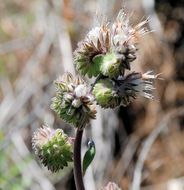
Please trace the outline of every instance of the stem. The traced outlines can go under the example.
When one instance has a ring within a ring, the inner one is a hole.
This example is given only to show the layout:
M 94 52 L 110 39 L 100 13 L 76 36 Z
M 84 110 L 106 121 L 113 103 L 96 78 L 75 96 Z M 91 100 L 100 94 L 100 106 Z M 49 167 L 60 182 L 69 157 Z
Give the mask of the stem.
M 99 80 L 104 77 L 102 74 L 99 74 L 94 82 L 91 86 L 91 88 L 90 93 L 91 93 L 95 85 L 98 81 Z
M 81 164 L 81 144 L 83 132 L 83 129 L 77 129 L 76 137 L 74 143 L 74 176 L 76 188 L 78 190 L 85 190 L 84 184 L 83 182 L 83 178 Z
M 74 176 L 76 188 L 78 190 L 85 190 L 85 189 L 83 181 L 83 176 L 81 164 L 81 142 L 82 140 L 83 130 L 86 124 L 86 121 L 84 117 L 82 121 L 81 120 L 81 125 L 79 126 L 78 127 L 74 143 Z M 90 92 L 92 92 L 94 86 L 99 79 L 103 77 L 103 75 L 101 74 L 99 74 L 93 85 L 92 84 Z

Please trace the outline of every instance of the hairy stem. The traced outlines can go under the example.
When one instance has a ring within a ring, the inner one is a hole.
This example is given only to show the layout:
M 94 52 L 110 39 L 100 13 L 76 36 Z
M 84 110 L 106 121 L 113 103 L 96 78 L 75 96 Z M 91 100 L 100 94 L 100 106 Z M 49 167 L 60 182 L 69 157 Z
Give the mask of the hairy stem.
M 91 86 L 90 92 L 91 94 L 95 85 L 100 79 L 104 77 L 102 74 L 99 74 L 94 82 Z
M 77 129 L 76 138 L 75 137 L 74 148 L 74 176 L 76 188 L 78 190 L 85 190 L 84 183 L 83 184 L 83 179 L 81 163 L 81 144 L 83 132 L 83 129 Z

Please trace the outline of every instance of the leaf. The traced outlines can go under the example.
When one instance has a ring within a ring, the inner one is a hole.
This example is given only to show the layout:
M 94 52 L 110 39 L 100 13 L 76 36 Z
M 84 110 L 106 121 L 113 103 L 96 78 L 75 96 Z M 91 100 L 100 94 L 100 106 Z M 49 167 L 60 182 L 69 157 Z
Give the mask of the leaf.
M 95 145 L 94 141 L 92 140 L 91 139 L 88 143 L 88 149 L 85 154 L 83 160 L 83 174 L 84 176 L 87 169 L 93 160 L 96 152 Z
M 102 54 L 97 54 L 99 55 L 94 56 L 92 60 L 92 62 L 98 65 L 101 65 L 103 61 L 104 57 L 104 55 Z

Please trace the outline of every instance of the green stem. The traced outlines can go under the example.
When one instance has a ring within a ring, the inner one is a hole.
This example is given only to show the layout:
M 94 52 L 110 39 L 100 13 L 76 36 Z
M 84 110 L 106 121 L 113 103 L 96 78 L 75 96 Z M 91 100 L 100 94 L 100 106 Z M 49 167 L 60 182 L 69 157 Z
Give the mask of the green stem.
M 82 142 L 83 129 L 77 129 L 76 137 L 74 143 L 74 176 L 76 188 L 78 190 L 85 190 L 84 183 L 83 184 L 83 179 L 81 163 L 81 140 Z

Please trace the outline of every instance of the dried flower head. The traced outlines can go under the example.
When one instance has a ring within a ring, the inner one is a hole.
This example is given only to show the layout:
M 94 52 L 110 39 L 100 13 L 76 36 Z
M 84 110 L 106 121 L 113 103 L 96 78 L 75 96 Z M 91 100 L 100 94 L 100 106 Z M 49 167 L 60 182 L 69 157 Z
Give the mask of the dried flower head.
M 156 75 L 149 75 L 145 80 L 145 74 L 143 74 L 134 72 L 132 73 L 127 75 L 123 77 L 120 77 L 117 81 L 117 86 L 119 95 L 122 97 L 121 105 L 126 106 L 134 99 L 138 97 L 140 95 L 153 100 L 153 97 L 152 92 L 153 92 L 155 88 L 153 86 L 153 80 L 157 78 Z
M 152 94 L 155 88 L 153 86 L 153 80 L 158 79 L 160 74 L 156 75 L 152 75 L 150 71 L 144 74 L 134 72 L 125 76 L 120 76 L 117 80 L 113 79 L 113 80 L 108 78 L 99 80 L 95 85 L 93 91 L 93 93 L 95 97 L 97 102 L 101 107 L 106 108 L 113 108 L 117 107 L 121 105 L 126 106 L 134 99 L 138 97 L 140 95 L 152 100 L 155 98 Z
M 137 46 L 140 37 L 149 31 L 143 27 L 149 20 L 146 20 L 142 22 L 135 26 L 129 25 L 129 17 L 122 8 L 119 13 L 114 23 L 111 26 L 106 22 L 104 20 L 101 26 L 93 28 L 86 36 L 86 38 L 79 43 L 77 48 L 74 54 L 75 58 L 76 68 L 81 71 L 82 75 L 88 74 L 89 77 L 96 76 L 100 73 L 111 78 L 116 78 L 120 75 L 123 75 L 125 69 L 130 69 L 130 63 L 136 59 L 136 55 L 135 54 L 137 50 L 136 46 Z
M 44 127 L 37 129 L 37 131 L 33 133 L 32 144 L 34 151 L 35 149 L 35 154 L 39 157 L 43 165 L 53 172 L 57 172 L 58 170 L 62 169 L 66 166 L 68 166 L 68 162 L 71 162 L 73 157 L 71 140 L 68 137 L 63 131 L 64 130 L 59 129 L 55 130 L 50 128 L 46 126 L 42 126 Z
M 86 83 L 79 76 L 74 79 L 72 75 L 70 73 L 66 73 L 61 77 L 55 81 L 56 92 L 56 96 L 52 99 L 52 103 L 51 108 L 55 111 L 57 112 L 60 117 L 60 118 L 69 123 L 74 125 L 75 127 L 79 127 L 82 121 L 86 124 L 88 123 L 90 119 L 95 119 L 96 114 L 96 110 L 95 108 L 93 95 L 89 92 L 89 89 Z
M 100 190 L 121 190 L 115 183 L 111 182 L 109 182 L 106 187 L 105 187 Z

